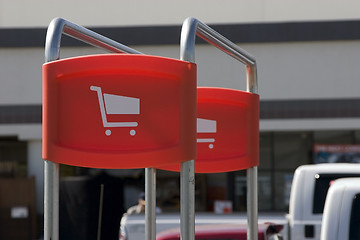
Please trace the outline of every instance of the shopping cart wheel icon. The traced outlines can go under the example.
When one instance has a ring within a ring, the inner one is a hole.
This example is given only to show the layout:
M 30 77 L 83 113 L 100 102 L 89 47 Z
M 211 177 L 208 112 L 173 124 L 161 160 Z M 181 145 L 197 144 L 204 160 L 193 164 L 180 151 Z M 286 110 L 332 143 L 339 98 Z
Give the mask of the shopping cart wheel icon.
M 129 133 L 131 136 L 135 136 L 136 135 L 136 131 L 133 129 L 132 130 L 131 129 Z M 105 131 L 105 135 L 110 136 L 112 133 L 110 129 L 108 129 Z
M 214 148 L 214 144 L 212 144 L 216 141 L 215 140 L 214 138 L 198 138 L 197 141 L 197 143 L 209 143 L 208 147 L 209 149 L 213 149 Z

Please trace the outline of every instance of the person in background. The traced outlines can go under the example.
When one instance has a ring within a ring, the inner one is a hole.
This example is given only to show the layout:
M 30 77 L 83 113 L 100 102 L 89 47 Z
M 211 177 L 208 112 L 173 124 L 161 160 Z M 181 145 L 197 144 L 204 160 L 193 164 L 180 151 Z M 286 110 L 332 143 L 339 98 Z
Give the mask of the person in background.
M 129 215 L 140 214 L 144 214 L 145 212 L 145 192 L 144 194 L 143 192 L 139 194 L 138 200 L 138 204 L 131 207 L 124 213 L 122 218 L 120 222 L 119 240 L 127 240 L 128 238 L 126 229 L 125 225 L 126 225 L 127 218 Z M 160 213 L 163 211 L 158 207 L 156 207 L 156 213 Z
M 144 213 L 145 211 L 145 193 L 143 192 L 139 194 L 138 200 L 138 204 L 133 206 L 128 209 L 126 213 L 127 215 L 136 214 Z M 158 207 L 156 207 L 156 213 L 160 213 L 163 211 Z
M 138 204 L 133 206 L 128 209 L 126 213 L 127 215 L 136 214 L 144 213 L 145 211 L 145 192 L 144 194 L 143 192 L 139 194 L 138 200 Z

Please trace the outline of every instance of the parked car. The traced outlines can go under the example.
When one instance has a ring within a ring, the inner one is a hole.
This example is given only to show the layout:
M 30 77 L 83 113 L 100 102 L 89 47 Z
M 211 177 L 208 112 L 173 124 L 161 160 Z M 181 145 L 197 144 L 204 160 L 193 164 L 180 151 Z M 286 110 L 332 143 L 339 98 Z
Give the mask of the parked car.
M 218 225 L 210 224 L 208 225 L 201 225 L 195 227 L 195 239 L 204 239 L 211 240 L 209 239 L 224 240 L 247 240 L 247 224 L 220 224 Z M 282 225 L 277 225 L 269 223 L 260 224 L 258 228 L 258 240 L 283 240 L 279 233 L 283 227 Z M 174 228 L 161 232 L 156 235 L 156 240 L 180 240 L 180 228 Z
M 288 225 L 284 227 L 284 239 L 289 240 L 304 240 L 308 239 L 315 240 L 320 240 L 320 234 L 325 201 L 331 182 L 339 178 L 360 177 L 360 164 L 332 163 L 333 164 L 326 163 L 322 164 L 305 165 L 298 167 L 295 172 L 291 188 L 289 208 L 289 213 L 287 216 Z
M 355 240 L 360 239 L 360 178 L 348 178 L 344 179 L 338 179 L 331 184 L 325 204 L 322 227 L 321 230 L 321 240 Z

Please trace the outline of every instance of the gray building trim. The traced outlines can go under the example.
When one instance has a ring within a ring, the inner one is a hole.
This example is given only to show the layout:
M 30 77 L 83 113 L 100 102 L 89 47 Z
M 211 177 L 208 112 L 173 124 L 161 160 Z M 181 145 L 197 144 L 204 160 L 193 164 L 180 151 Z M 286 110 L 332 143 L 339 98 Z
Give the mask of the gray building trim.
M 278 42 L 330 41 L 339 40 L 356 40 L 360 39 L 360 20 L 355 20 L 351 21 L 325 21 L 303 22 L 269 23 L 237 24 L 214 24 L 210 26 L 232 41 L 238 43 L 255 43 Z M 181 24 L 174 26 L 148 26 L 126 27 L 88 27 L 92 30 L 126 45 L 134 46 L 135 45 L 152 45 L 179 44 L 180 36 Z M 43 47 L 45 43 L 46 28 L 0 28 L 0 47 Z M 64 36 L 62 42 L 62 46 L 86 46 L 78 41 Z
M 260 119 L 299 119 L 332 118 L 356 118 L 360 117 L 360 99 L 330 99 L 328 100 L 295 100 L 261 101 L 260 106 Z
M 326 100 L 269 100 L 260 102 L 260 119 L 315 119 L 338 118 L 360 118 L 360 99 L 330 99 Z M 42 105 L 4 105 L 0 107 L 0 124 L 21 124 L 42 123 Z
M 0 124 L 24 124 L 41 123 L 42 121 L 42 106 L 40 105 L 4 105 L 0 106 Z

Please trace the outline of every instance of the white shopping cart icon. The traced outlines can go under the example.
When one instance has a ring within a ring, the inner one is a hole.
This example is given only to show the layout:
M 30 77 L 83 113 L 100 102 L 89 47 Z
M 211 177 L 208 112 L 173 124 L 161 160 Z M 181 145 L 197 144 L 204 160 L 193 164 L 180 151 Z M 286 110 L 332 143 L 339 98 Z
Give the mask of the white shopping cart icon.
M 197 118 L 197 133 L 216 133 L 216 121 L 207 119 Z M 215 138 L 198 138 L 197 141 L 199 143 L 209 143 L 209 146 L 207 146 L 211 149 L 215 147 L 214 146 L 213 143 L 215 142 Z
M 97 92 L 103 125 L 105 128 L 118 127 L 137 127 L 139 122 L 107 122 L 107 114 L 140 114 L 140 98 L 127 97 L 118 95 L 110 94 L 103 94 L 101 88 L 97 86 L 90 86 L 90 90 Z M 104 133 L 108 136 L 112 135 L 111 134 L 111 130 L 107 129 Z M 133 136 L 137 133 L 133 128 L 130 132 L 130 135 Z

